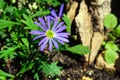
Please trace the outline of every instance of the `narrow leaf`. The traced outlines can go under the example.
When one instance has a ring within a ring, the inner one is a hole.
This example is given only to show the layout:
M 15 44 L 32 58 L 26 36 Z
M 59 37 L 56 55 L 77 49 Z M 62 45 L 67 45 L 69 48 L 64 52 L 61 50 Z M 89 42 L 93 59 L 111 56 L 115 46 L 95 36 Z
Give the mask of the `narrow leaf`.
M 2 58 L 6 59 L 10 56 L 14 54 L 14 51 L 19 47 L 14 47 L 10 48 L 6 49 L 8 50 L 4 50 L 0 51 L 0 60 Z
M 12 74 L 5 72 L 4 71 L 0 69 L 0 76 L 10 77 L 14 77 Z
M 32 60 L 30 63 L 28 62 L 27 61 L 25 65 L 24 63 L 21 69 L 17 74 L 17 76 L 24 73 L 29 70 L 32 69 L 34 64 Z
M 71 22 L 67 15 L 64 14 L 63 17 L 63 19 L 66 25 L 66 28 L 67 32 L 71 34 Z
M 1 30 L 8 27 L 13 27 L 13 25 L 18 25 L 18 23 L 16 22 L 11 21 L 7 20 L 0 19 L 0 30 Z
M 29 43 L 27 38 L 23 38 L 21 39 L 24 44 L 28 49 L 29 47 Z
M 26 29 L 37 30 L 37 28 L 32 19 L 31 16 L 27 16 L 26 14 L 23 14 L 23 16 L 25 20 L 21 20 L 21 22 L 27 25 Z

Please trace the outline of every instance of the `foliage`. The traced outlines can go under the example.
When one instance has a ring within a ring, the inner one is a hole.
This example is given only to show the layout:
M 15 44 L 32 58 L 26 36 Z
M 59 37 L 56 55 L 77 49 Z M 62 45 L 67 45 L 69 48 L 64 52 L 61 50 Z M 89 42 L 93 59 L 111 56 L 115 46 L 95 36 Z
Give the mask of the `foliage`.
M 5 4 L 4 0 L 0 0 L 0 10 L 2 10 L 5 6 L 6 2 Z
M 120 25 L 117 26 L 119 27 L 116 27 L 113 31 L 113 35 L 116 37 L 120 37 Z
M 5 72 L 1 70 L 0 71 L 0 76 L 4 77 L 2 76 L 7 77 L 15 77 L 13 75 Z
M 7 50 L 4 50 L 0 51 L 0 59 L 3 58 L 4 58 L 4 60 L 10 59 L 14 58 L 14 51 L 19 47 L 12 47 L 11 49 L 9 46 Z
M 109 14 L 105 16 L 104 20 L 104 24 L 106 28 L 112 28 L 116 27 L 117 23 L 117 19 L 115 15 L 113 14 Z
M 71 34 L 71 23 L 72 23 L 68 17 L 68 16 L 64 14 L 63 17 L 63 19 L 66 25 L 66 28 L 67 32 Z
M 53 77 L 56 75 L 60 76 L 61 74 L 60 73 L 62 68 L 57 66 L 57 62 L 54 62 L 50 64 L 44 62 L 41 64 L 43 64 L 41 68 L 42 68 L 42 69 L 48 77 L 49 74 L 52 78 Z
M 0 27 L 1 25 L 0 30 L 1 30 L 8 27 L 10 29 L 15 25 L 20 25 L 16 22 L 11 21 L 7 20 L 4 20 L 0 19 Z
M 49 7 L 53 7 L 57 10 L 62 2 L 66 2 L 69 0 L 64 0 L 60 2 L 59 0 L 34 0 L 36 1 L 30 0 L 32 1 L 23 0 L 22 2 L 15 0 L 10 0 L 10 2 L 9 3 L 4 0 L 0 0 L 0 63 L 0 80 L 18 80 L 16 79 L 24 80 L 28 73 L 30 77 L 31 75 L 31 79 L 40 80 L 41 78 L 41 74 L 45 73 L 48 76 L 54 77 L 55 76 L 60 76 L 61 70 L 62 68 L 57 65 L 60 62 L 50 62 L 49 59 L 50 58 L 47 54 L 53 53 L 52 52 L 46 53 L 46 51 L 40 52 L 38 47 L 37 44 L 39 41 L 40 40 L 36 40 L 34 43 L 33 40 L 32 40 L 34 36 L 33 36 L 28 33 L 32 30 L 40 30 L 39 27 L 34 24 L 34 20 L 35 22 L 38 16 L 43 17 L 50 14 L 50 12 Z M 63 51 L 67 50 L 73 53 L 81 55 L 85 54 L 89 52 L 88 48 L 83 46 L 84 45 L 77 45 L 70 47 L 70 45 L 68 44 L 66 45 L 58 45 L 61 47 L 55 51 L 60 51 L 63 50 Z M 71 37 L 71 23 L 70 21 L 66 14 L 64 14 L 64 15 L 62 18 L 67 28 L 67 32 L 70 33 L 69 37 L 70 35 Z M 54 52 L 55 50 L 52 51 Z
M 74 45 L 76 46 L 66 48 L 66 50 L 71 52 L 75 54 L 82 55 L 86 54 L 90 52 L 89 48 L 80 44 L 78 45 Z
M 105 52 L 105 58 L 106 62 L 110 64 L 115 62 L 115 61 L 118 56 L 117 52 L 118 50 L 118 49 L 117 45 L 112 42 L 107 42 L 107 44 L 105 46 L 106 51 Z
M 117 18 L 114 14 L 110 14 L 106 15 L 106 17 L 104 19 L 104 25 L 107 29 L 111 29 L 111 32 L 107 33 L 108 35 L 107 34 L 108 38 L 108 39 L 105 43 L 104 41 L 105 52 L 105 56 L 104 54 L 105 60 L 106 62 L 110 64 L 114 63 L 117 57 L 118 57 L 118 53 L 120 49 L 119 47 L 120 45 L 116 44 L 118 43 L 117 40 L 119 39 L 120 35 L 120 25 L 117 26 L 117 21 L 118 23 Z

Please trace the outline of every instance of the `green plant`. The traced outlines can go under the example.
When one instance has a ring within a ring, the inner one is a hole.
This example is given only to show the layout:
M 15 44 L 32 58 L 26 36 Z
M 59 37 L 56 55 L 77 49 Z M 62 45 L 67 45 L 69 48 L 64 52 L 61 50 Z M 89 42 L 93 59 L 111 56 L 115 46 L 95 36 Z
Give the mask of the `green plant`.
M 111 29 L 112 30 L 108 33 L 107 37 L 108 35 L 108 38 L 105 43 L 104 45 L 105 47 L 105 53 L 104 57 L 106 62 L 110 64 L 115 63 L 115 61 L 118 56 L 118 51 L 120 50 L 119 47 L 120 45 L 116 43 L 119 43 L 117 42 L 116 42 L 120 36 L 119 37 L 120 33 L 119 35 L 120 30 L 120 26 L 118 25 L 117 27 L 118 20 L 117 22 L 117 17 L 113 14 L 109 14 L 105 16 L 104 21 L 104 25 L 107 29 Z
M 4 0 L 0 0 L 0 62 L 1 60 L 0 67 L 0 79 L 3 80 L 18 80 L 16 79 L 22 80 L 26 78 L 26 76 L 31 76 L 31 79 L 40 80 L 41 78 L 41 74 L 45 73 L 48 76 L 54 77 L 55 76 L 60 76 L 61 70 L 62 68 L 57 65 L 59 63 L 57 62 L 50 62 L 49 60 L 49 56 L 46 55 L 45 51 L 39 51 L 39 47 L 37 45 L 40 39 L 33 42 L 33 39 L 35 37 L 30 34 L 30 31 L 35 30 L 41 30 L 38 26 L 34 24 L 34 21 L 36 21 L 36 17 L 42 17 L 46 16 L 51 13 L 49 9 L 51 6 L 55 8 L 55 7 L 58 8 L 58 6 L 62 3 L 58 1 L 60 0 L 51 0 L 47 1 L 45 0 L 41 0 L 29 1 L 27 4 L 27 1 L 19 2 L 18 0 L 18 5 L 15 3 L 17 2 L 16 0 L 12 0 L 9 3 Z M 67 51 L 65 50 L 72 52 L 72 53 L 81 55 L 85 54 L 89 52 L 89 49 L 80 44 L 73 46 L 68 45 L 70 44 L 66 44 L 62 45 L 58 43 L 58 44 L 60 47 L 59 49 L 55 49 L 53 50 L 60 51 Z M 64 14 L 64 15 L 61 19 L 61 21 L 65 22 L 65 24 L 67 28 L 67 32 L 70 33 L 69 37 L 70 35 L 71 37 L 71 23 L 70 21 L 66 14 Z M 67 2 L 69 0 L 63 0 L 63 2 Z M 38 3 L 35 5 L 31 4 L 33 3 Z M 48 54 L 52 54 L 52 50 L 51 52 Z M 59 12 L 57 10 L 57 9 L 55 11 Z

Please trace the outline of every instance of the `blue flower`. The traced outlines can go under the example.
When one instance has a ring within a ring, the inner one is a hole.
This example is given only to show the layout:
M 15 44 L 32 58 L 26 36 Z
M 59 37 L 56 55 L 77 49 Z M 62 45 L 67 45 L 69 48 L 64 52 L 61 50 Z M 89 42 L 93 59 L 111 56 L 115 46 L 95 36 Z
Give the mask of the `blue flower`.
M 50 18 L 53 20 L 57 18 L 58 18 L 58 19 L 62 17 L 63 13 L 64 5 L 63 3 L 60 7 L 59 12 L 59 14 L 56 13 L 54 9 L 51 9 L 51 14 Z
M 66 25 L 65 27 L 64 22 L 59 22 L 57 18 L 53 21 L 50 20 L 50 16 L 46 16 L 45 19 L 40 17 L 38 19 L 39 22 L 36 21 L 35 24 L 39 26 L 41 28 L 42 28 L 43 31 L 35 30 L 31 31 L 30 34 L 38 35 L 32 40 L 35 40 L 39 38 L 41 38 L 41 40 L 38 44 L 39 48 L 40 46 L 40 51 L 43 51 L 47 45 L 48 44 L 50 52 L 52 50 L 53 46 L 53 45 L 57 48 L 59 48 L 58 43 L 58 42 L 62 44 L 66 43 L 64 42 L 69 42 L 69 40 L 67 39 L 69 35 L 67 32 L 62 32 L 66 29 Z M 52 21 L 53 23 L 52 24 L 54 25 L 51 25 L 51 23 Z

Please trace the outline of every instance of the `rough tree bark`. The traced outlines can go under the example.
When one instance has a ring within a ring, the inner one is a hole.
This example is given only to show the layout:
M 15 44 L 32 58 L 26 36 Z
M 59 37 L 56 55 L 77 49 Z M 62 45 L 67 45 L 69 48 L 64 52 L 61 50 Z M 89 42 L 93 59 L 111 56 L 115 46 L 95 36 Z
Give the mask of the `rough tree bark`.
M 95 63 L 94 62 L 96 58 L 96 56 L 100 56 L 99 57 L 97 60 L 97 67 L 102 66 L 100 65 L 104 65 L 103 67 L 107 68 L 105 66 L 105 65 L 107 66 L 109 65 L 105 63 L 103 58 L 102 57 L 103 63 L 101 60 L 101 55 L 102 54 L 98 55 L 98 52 L 101 47 L 102 42 L 103 42 L 105 34 L 104 36 L 105 31 L 104 33 L 103 19 L 105 16 L 106 15 L 110 13 L 111 11 L 111 0 L 76 0 L 78 1 L 74 0 L 70 0 L 67 6 L 69 9 L 68 8 L 68 13 L 67 13 L 69 17 L 71 20 L 71 21 L 75 20 L 76 27 L 78 28 L 80 39 L 83 45 L 88 46 L 89 46 L 89 47 L 91 51 L 90 53 L 84 56 L 85 57 L 85 61 L 90 63 L 89 64 Z M 112 65 L 108 66 L 110 67 L 114 67 L 113 63 Z

